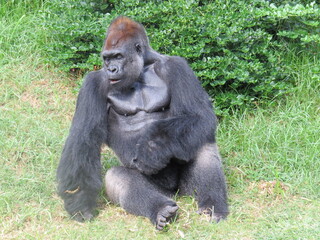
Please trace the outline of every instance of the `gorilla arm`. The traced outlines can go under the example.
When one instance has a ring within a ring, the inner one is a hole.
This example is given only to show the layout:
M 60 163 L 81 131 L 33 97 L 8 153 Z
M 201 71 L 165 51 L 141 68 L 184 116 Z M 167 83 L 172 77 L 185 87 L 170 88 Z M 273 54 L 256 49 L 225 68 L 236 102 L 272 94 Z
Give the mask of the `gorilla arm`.
M 101 188 L 102 182 L 100 178 L 100 172 L 101 168 L 100 161 L 100 148 L 102 143 L 106 137 L 106 119 L 107 109 L 106 102 L 103 96 L 101 89 L 104 74 L 102 70 L 88 74 L 79 94 L 75 113 L 69 135 L 65 144 L 57 172 L 58 188 L 58 193 L 63 199 L 65 204 L 65 208 L 76 220 L 81 221 L 92 218 L 92 210 L 94 209 L 98 192 Z
M 199 148 L 205 143 L 215 141 L 216 120 L 208 94 L 205 91 L 191 69 L 183 58 L 177 57 L 168 57 L 168 60 L 160 68 L 156 68 L 156 72 L 161 78 L 166 80 L 169 87 L 170 95 L 171 99 L 170 104 L 170 118 L 159 120 L 153 123 L 147 134 L 140 139 L 137 145 L 137 152 L 134 161 L 134 165 L 141 171 L 147 174 L 152 174 L 157 172 L 166 166 L 173 157 L 181 162 L 187 162 L 193 159 L 196 155 Z

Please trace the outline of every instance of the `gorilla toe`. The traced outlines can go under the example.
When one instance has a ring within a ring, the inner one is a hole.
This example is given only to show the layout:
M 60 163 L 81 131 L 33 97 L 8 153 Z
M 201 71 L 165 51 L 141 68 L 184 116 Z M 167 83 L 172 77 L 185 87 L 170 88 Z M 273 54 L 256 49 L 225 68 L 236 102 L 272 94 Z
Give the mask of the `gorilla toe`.
M 196 212 L 199 214 L 203 214 L 210 217 L 210 221 L 213 222 L 218 223 L 223 220 L 227 218 L 228 213 L 213 213 L 211 208 L 198 208 L 200 209 Z
M 159 230 L 163 230 L 163 229 L 176 215 L 176 213 L 179 207 L 177 206 L 164 206 L 158 213 L 156 219 L 156 228 Z

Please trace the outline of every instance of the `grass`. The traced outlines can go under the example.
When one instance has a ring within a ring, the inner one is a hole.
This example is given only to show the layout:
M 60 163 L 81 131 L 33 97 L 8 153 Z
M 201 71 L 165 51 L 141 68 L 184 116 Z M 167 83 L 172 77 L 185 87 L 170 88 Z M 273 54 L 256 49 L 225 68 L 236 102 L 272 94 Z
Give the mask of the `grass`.
M 320 112 L 320 104 L 319 91 L 320 87 L 319 74 L 319 59 L 302 56 L 298 57 L 292 52 L 287 55 L 287 60 L 290 61 L 290 72 L 296 83 L 290 94 L 286 98 L 273 103 L 274 106 L 264 106 L 258 109 L 254 112 L 244 112 L 229 120 L 223 121 L 220 128 L 220 142 L 223 146 L 223 152 L 227 157 L 227 166 L 231 165 L 236 167 L 235 173 L 230 175 L 236 175 L 235 181 L 238 182 L 239 178 L 245 178 L 249 180 L 275 180 L 289 183 L 293 183 L 290 188 L 292 192 L 297 192 L 312 195 L 319 196 L 319 190 L 320 178 L 318 169 L 320 168 L 320 140 L 319 136 L 320 132 L 320 120 L 319 116 Z M 232 155 L 231 159 L 228 156 Z
M 289 49 L 285 59 L 288 63 L 290 76 L 296 84 L 291 93 L 267 106 L 259 106 L 254 112 L 244 110 L 220 121 L 218 140 L 223 157 L 228 184 L 231 213 L 227 221 L 217 224 L 210 224 L 206 218 L 195 213 L 197 207 L 193 197 L 182 197 L 177 199 L 180 209 L 180 217 L 163 232 L 156 231 L 147 219 L 130 215 L 118 207 L 108 203 L 102 193 L 99 202 L 99 215 L 94 221 L 86 223 L 78 223 L 70 220 L 64 210 L 62 201 L 56 194 L 55 173 L 64 141 L 67 135 L 75 106 L 77 84 L 74 80 L 44 64 L 43 55 L 36 42 L 45 40 L 45 34 L 36 23 L 33 15 L 18 9 L 16 13 L 23 12 L 12 17 L 5 16 L 0 19 L 0 152 L 0 239 L 175 239 L 318 239 L 320 235 L 320 173 L 320 97 L 319 58 L 297 53 Z M 115 157 L 108 151 L 103 151 L 103 167 L 107 168 L 115 163 Z

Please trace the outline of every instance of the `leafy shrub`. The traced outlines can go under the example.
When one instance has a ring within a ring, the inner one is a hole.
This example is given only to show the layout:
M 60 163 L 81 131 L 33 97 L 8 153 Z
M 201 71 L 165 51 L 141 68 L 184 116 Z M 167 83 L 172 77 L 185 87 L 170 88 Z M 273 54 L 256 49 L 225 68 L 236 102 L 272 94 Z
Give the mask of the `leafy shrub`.
M 319 7 L 315 3 L 301 4 L 299 0 L 295 3 L 282 4 L 278 1 L 250 0 L 222 1 L 224 0 L 208 1 L 201 0 L 187 1 L 181 0 L 171 1 L 101 0 L 53 0 L 48 2 L 49 6 L 44 14 L 43 23 L 50 33 L 53 39 L 46 47 L 50 57 L 49 59 L 66 70 L 73 69 L 91 70 L 102 64 L 99 56 L 106 29 L 112 19 L 119 15 L 126 15 L 140 22 L 146 27 L 151 44 L 154 49 L 164 54 L 181 56 L 186 58 L 210 95 L 215 99 L 219 114 L 224 110 L 232 106 L 239 106 L 263 101 L 285 93 L 290 86 L 289 78 L 284 75 L 285 65 L 281 61 L 279 57 L 286 48 L 286 43 L 294 41 L 299 46 L 313 48 L 320 44 L 319 25 Z
M 60 66 L 63 70 L 67 71 L 71 69 L 91 69 L 95 65 L 100 64 L 99 59 L 99 54 L 103 37 L 105 31 L 99 19 L 101 18 L 103 9 L 96 7 L 102 4 L 103 0 L 89 1 L 65 0 L 55 0 L 47 2 L 47 5 L 42 15 L 41 23 L 50 36 L 50 41 L 45 47 L 50 61 Z

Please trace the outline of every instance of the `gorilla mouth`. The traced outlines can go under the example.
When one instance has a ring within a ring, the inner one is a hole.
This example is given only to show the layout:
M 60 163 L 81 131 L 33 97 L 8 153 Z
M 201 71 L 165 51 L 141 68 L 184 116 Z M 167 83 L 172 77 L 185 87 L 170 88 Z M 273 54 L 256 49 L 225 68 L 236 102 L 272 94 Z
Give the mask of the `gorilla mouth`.
M 109 80 L 111 84 L 115 84 L 121 81 L 120 79 L 109 79 Z

